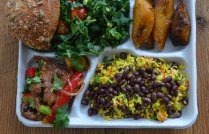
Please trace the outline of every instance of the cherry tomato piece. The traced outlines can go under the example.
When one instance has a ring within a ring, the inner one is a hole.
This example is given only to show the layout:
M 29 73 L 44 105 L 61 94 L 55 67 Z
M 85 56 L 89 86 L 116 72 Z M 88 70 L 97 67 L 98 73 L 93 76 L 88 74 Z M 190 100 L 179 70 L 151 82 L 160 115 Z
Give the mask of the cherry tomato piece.
M 32 67 L 31 67 L 27 69 L 26 72 L 26 77 L 31 77 L 31 78 L 35 76 L 36 70 L 36 68 Z
M 86 8 L 76 8 L 78 7 L 74 8 L 75 9 L 71 10 L 71 19 L 74 19 L 72 18 L 77 17 L 82 20 L 86 18 L 87 14 L 87 12 Z
M 59 22 L 58 29 L 57 30 L 58 34 L 63 35 L 68 33 L 69 31 L 68 27 L 67 26 L 64 22 L 60 20 Z
M 81 20 L 85 19 L 87 15 L 87 11 L 86 8 L 81 8 L 79 11 L 79 17 Z

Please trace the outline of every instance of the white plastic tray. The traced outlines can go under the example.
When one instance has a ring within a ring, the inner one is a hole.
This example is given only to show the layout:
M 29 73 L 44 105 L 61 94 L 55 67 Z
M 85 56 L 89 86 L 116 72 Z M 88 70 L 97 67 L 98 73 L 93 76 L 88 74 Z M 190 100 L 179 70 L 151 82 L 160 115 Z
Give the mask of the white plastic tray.
M 89 127 L 94 128 L 186 128 L 191 126 L 196 120 L 198 114 L 197 101 L 197 87 L 196 54 L 196 30 L 195 7 L 195 0 L 184 0 L 190 16 L 192 27 L 190 40 L 189 44 L 185 47 L 173 47 L 170 40 L 167 40 L 165 49 L 161 52 L 158 52 L 157 49 L 146 51 L 148 50 L 136 50 L 133 45 L 131 38 L 123 44 L 114 49 L 106 48 L 104 52 L 98 57 L 89 57 L 91 64 L 90 70 L 87 73 L 85 79 L 85 86 L 81 93 L 75 98 L 72 107 L 71 113 L 69 114 L 70 122 L 68 127 L 79 128 L 85 128 Z M 188 93 L 189 100 L 189 104 L 183 109 L 181 117 L 176 119 L 169 119 L 162 123 L 157 121 L 150 120 L 144 119 L 137 120 L 129 119 L 123 119 L 107 121 L 102 118 L 103 117 L 97 116 L 89 117 L 87 113 L 87 107 L 83 107 L 81 104 L 81 100 L 84 92 L 87 88 L 90 80 L 94 73 L 97 63 L 101 60 L 104 55 L 121 52 L 122 51 L 126 51 L 131 52 L 135 55 L 142 56 L 161 57 L 169 60 L 174 61 L 185 64 L 186 68 L 185 71 L 190 81 L 190 85 Z M 35 55 L 54 57 L 55 55 L 54 53 L 50 53 L 36 52 L 25 47 L 20 40 L 19 45 L 19 54 L 17 84 L 16 112 L 18 118 L 24 125 L 32 127 L 49 127 L 52 125 L 44 125 L 39 121 L 31 121 L 27 119 L 22 116 L 20 110 L 22 94 L 22 91 L 24 87 L 24 81 L 25 71 L 29 61 Z M 132 15 L 134 0 L 130 0 L 131 10 L 130 15 L 132 19 Z M 130 27 L 130 34 L 132 30 L 132 24 Z

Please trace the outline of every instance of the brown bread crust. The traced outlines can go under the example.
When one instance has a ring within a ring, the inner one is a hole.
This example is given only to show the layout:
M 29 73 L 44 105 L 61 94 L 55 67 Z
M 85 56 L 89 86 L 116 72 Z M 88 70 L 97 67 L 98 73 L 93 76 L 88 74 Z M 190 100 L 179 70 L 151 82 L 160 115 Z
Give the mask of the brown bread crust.
M 38 50 L 48 50 L 50 47 L 50 42 L 57 28 L 58 23 L 60 14 L 60 1 L 58 0 L 9 0 L 7 4 L 6 5 L 6 9 L 5 9 L 8 20 L 8 24 L 9 30 L 12 35 L 18 39 L 21 39 L 24 43 L 26 45 L 30 47 L 31 48 Z

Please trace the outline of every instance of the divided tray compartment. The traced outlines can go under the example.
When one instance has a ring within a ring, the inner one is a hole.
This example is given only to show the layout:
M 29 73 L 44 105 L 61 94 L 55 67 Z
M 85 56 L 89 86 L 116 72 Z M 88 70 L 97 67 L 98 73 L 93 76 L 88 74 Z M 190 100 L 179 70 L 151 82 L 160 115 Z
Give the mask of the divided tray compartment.
M 165 48 L 162 52 L 158 52 L 156 48 L 152 50 L 147 50 L 135 49 L 132 41 L 131 37 L 126 41 L 122 44 L 115 48 L 107 48 L 97 57 L 89 57 L 90 64 L 90 68 L 85 76 L 85 84 L 84 88 L 79 95 L 75 97 L 74 101 L 71 108 L 71 112 L 69 114 L 70 122 L 68 127 L 79 128 L 142 128 L 186 128 L 192 126 L 196 119 L 198 114 L 197 101 L 197 87 L 196 54 L 196 31 L 195 8 L 195 0 L 183 0 L 187 8 L 189 13 L 192 26 L 189 45 L 182 47 L 174 47 L 168 37 Z M 131 119 L 121 119 L 108 121 L 104 119 L 98 115 L 91 117 L 89 117 L 87 112 L 88 106 L 81 106 L 81 100 L 86 89 L 88 88 L 89 82 L 94 75 L 97 64 L 102 60 L 104 56 L 110 56 L 113 54 L 121 53 L 119 52 L 129 52 L 136 56 L 146 56 L 150 57 L 163 58 L 169 61 L 174 61 L 185 65 L 185 72 L 190 82 L 188 93 L 189 104 L 183 109 L 181 118 L 172 119 L 168 119 L 162 123 L 158 121 L 143 119 L 135 120 Z M 19 52 L 18 67 L 17 86 L 16 109 L 16 113 L 18 118 L 24 125 L 32 127 L 52 127 L 48 124 L 44 124 L 40 121 L 31 121 L 23 117 L 20 110 L 21 105 L 22 91 L 24 87 L 25 81 L 25 71 L 31 59 L 34 55 L 53 57 L 55 57 L 55 52 L 36 52 L 30 49 L 23 45 L 21 41 L 19 41 Z M 130 17 L 133 18 L 133 10 L 134 0 L 130 0 Z M 132 29 L 132 23 L 130 26 L 130 36 Z

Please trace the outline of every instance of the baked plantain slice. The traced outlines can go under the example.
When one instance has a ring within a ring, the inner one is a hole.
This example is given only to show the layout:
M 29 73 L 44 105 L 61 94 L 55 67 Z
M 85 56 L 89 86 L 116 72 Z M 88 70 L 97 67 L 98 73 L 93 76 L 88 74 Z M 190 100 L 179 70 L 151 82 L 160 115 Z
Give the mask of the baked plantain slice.
M 154 7 L 155 13 L 155 19 L 153 35 L 154 33 L 154 39 L 158 46 L 158 50 L 160 51 L 164 48 L 166 40 L 167 39 L 170 25 L 174 12 L 174 0 L 156 0 L 155 3 L 155 9 Z
M 183 2 L 183 0 L 178 0 L 177 7 L 174 13 L 174 16 L 171 25 L 170 34 L 170 38 L 174 46 L 184 46 L 188 44 L 190 37 L 191 28 L 191 24 L 189 16 L 186 8 Z
M 133 25 L 132 36 L 133 42 L 136 48 L 138 48 L 142 46 L 149 37 L 152 31 L 154 24 L 154 11 L 152 5 L 146 0 L 135 0 L 134 11 L 134 16 Z
M 142 48 L 147 49 L 153 49 L 154 47 L 154 42 L 153 33 L 151 33 L 149 37 L 142 46 Z

